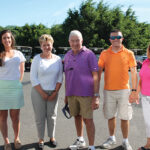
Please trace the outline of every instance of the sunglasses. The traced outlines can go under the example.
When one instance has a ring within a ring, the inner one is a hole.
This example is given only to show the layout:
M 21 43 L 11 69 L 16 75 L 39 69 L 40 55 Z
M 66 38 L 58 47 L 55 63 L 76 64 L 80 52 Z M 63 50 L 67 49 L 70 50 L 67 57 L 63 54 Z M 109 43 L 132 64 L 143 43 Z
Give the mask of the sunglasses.
M 62 111 L 66 118 L 69 119 L 73 116 L 70 115 L 70 110 L 69 109 L 68 102 L 62 109 Z
M 110 36 L 110 38 L 111 40 L 120 39 L 123 37 L 121 36 Z

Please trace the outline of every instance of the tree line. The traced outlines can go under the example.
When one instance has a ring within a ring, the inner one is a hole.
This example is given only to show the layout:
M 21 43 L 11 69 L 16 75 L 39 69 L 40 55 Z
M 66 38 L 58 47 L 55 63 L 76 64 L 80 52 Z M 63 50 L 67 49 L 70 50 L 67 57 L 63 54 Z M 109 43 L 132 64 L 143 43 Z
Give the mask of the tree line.
M 94 0 L 88 0 L 81 3 L 79 9 L 68 9 L 68 15 L 62 24 L 58 24 L 54 25 L 50 28 L 49 28 L 42 24 L 37 25 L 35 24 L 30 25 L 26 23 L 23 27 L 15 26 L 0 27 L 0 32 L 4 29 L 10 29 L 15 36 L 16 41 L 17 45 L 30 46 L 34 48 L 35 46 L 39 46 L 38 38 L 43 34 L 51 34 L 54 39 L 54 46 L 57 51 L 57 53 L 61 53 L 61 50 L 58 49 L 58 47 L 69 47 L 68 38 L 70 31 L 75 29 L 79 30 L 83 34 L 84 44 L 88 47 L 101 47 L 106 48 L 110 45 L 109 38 L 110 31 L 114 29 L 119 29 L 123 32 L 124 40 L 124 44 L 127 48 L 132 49 L 143 49 L 142 53 L 146 53 L 145 52 L 150 40 L 150 24 L 144 22 L 140 23 L 137 18 L 134 11 L 132 10 L 131 5 L 124 13 L 122 10 L 122 6 L 117 6 L 111 9 L 110 6 L 102 0 L 98 3 L 92 1 Z

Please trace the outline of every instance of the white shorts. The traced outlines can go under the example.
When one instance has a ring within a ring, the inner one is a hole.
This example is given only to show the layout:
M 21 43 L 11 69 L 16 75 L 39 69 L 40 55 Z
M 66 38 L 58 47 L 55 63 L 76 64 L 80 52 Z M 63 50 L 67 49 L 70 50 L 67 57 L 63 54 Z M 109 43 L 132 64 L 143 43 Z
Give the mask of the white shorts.
M 142 104 L 143 114 L 145 122 L 146 130 L 146 134 L 149 139 L 150 137 L 150 96 L 148 96 L 142 95 L 142 100 L 141 98 Z
M 122 120 L 131 120 L 132 118 L 132 114 L 133 112 L 132 107 L 130 102 L 129 104 L 129 98 L 130 90 L 128 89 L 124 89 L 122 90 L 116 90 L 112 91 L 108 90 L 104 90 L 104 102 L 103 109 L 104 115 L 106 119 L 110 119 L 115 117 L 117 116 Z

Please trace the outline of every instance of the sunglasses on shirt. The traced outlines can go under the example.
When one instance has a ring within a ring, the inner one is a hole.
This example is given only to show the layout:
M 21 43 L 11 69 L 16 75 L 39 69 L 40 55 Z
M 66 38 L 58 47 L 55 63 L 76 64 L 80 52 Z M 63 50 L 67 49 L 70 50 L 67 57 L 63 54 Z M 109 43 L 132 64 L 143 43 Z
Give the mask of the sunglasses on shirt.
M 110 38 L 111 40 L 120 39 L 123 37 L 121 36 L 110 36 Z

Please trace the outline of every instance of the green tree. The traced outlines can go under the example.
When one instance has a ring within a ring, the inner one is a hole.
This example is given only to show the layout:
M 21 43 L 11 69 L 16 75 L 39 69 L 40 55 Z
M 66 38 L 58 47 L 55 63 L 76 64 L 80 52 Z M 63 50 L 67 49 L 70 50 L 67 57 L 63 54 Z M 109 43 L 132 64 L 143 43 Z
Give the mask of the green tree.
M 58 25 L 53 25 L 55 26 L 51 27 L 51 34 L 54 39 L 54 48 L 56 49 L 57 53 L 61 53 L 63 52 L 59 51 L 58 47 L 63 46 L 64 46 L 64 32 L 62 26 L 63 25 L 56 24 Z
M 39 44 L 38 40 L 41 35 L 44 34 L 50 34 L 50 29 L 47 28 L 43 25 L 42 24 L 36 25 L 35 24 L 31 25 L 29 25 L 27 24 L 23 26 L 19 31 L 19 35 L 18 35 L 16 40 L 18 45 L 24 45 L 34 47 L 39 45 Z
M 150 25 L 145 23 L 140 23 L 137 21 L 137 17 L 135 16 L 135 12 L 132 10 L 131 5 L 124 13 L 122 10 L 122 6 L 117 6 L 111 9 L 109 5 L 102 0 L 97 4 L 92 1 L 94 0 L 88 0 L 86 1 L 81 3 L 79 10 L 75 9 L 69 9 L 68 13 L 68 17 L 65 20 L 62 26 L 64 33 L 64 46 L 68 46 L 68 36 L 70 31 L 74 29 L 76 29 L 82 32 L 84 39 L 84 44 L 88 47 L 102 47 L 107 48 L 110 44 L 109 40 L 110 32 L 115 28 L 119 29 L 123 32 L 124 38 L 124 44 L 127 48 L 132 49 L 146 49 L 150 35 Z

